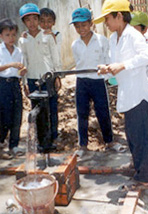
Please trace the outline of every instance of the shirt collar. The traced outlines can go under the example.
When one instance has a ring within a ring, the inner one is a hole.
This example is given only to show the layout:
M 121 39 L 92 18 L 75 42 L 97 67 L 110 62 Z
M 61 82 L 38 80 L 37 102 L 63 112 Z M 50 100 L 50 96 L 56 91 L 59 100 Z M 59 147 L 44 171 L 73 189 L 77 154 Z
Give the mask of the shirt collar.
M 96 32 L 95 34 L 92 30 L 92 34 L 93 33 L 91 38 L 90 41 L 96 39 L 97 39 Z M 78 41 L 83 42 L 83 41 L 80 36 L 78 39 Z
M 128 23 L 122 33 L 122 36 L 125 36 L 126 35 L 129 28 L 131 28 L 131 27 Z
M 3 49 L 7 49 L 7 48 L 4 42 L 3 43 L 2 41 L 1 46 Z M 14 49 L 16 49 L 16 47 L 17 46 L 13 45 Z
M 129 28 L 131 28 L 131 27 L 128 23 L 122 33 L 120 38 L 123 37 L 127 34 Z M 117 39 L 118 35 L 117 36 L 117 31 L 112 34 L 113 35 L 115 36 L 113 37 Z

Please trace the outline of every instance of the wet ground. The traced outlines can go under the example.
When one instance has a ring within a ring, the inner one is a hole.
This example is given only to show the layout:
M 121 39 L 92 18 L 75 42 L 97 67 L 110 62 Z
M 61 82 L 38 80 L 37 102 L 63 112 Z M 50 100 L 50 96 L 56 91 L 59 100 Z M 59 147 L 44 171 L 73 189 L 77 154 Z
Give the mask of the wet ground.
M 128 170 L 123 173 L 117 173 L 113 172 L 108 174 L 80 174 L 80 187 L 74 195 L 69 205 L 64 207 L 60 206 L 55 206 L 55 214 L 97 214 L 95 213 L 104 214 L 119 214 L 123 206 L 123 202 L 127 192 L 121 188 L 124 184 L 132 183 L 131 178 L 134 171 Z M 59 111 L 59 141 L 57 142 L 58 148 L 57 152 L 61 154 L 60 159 L 51 159 L 51 164 L 50 171 L 54 171 L 59 164 L 64 161 L 65 156 L 69 154 L 73 154 L 76 150 L 78 146 L 77 141 L 77 125 L 74 96 L 75 84 L 75 78 L 71 77 L 61 81 L 64 83 L 61 92 L 60 90 Z M 97 169 L 101 166 L 107 166 L 116 169 L 120 167 L 127 166 L 130 162 L 130 153 L 128 150 L 124 153 L 113 151 L 103 151 L 104 146 L 102 143 L 102 138 L 98 124 L 95 117 L 94 111 L 91 111 L 89 127 L 89 143 L 88 148 L 93 151 L 87 152 L 82 158 L 78 158 L 78 166 L 87 166 L 93 169 Z M 13 196 L 13 184 L 17 181 L 14 175 L 5 176 L 0 174 L 0 214 L 22 214 L 22 210 Z M 124 120 L 123 115 L 117 114 L 115 109 L 116 97 L 116 88 L 109 88 L 109 92 L 111 113 L 113 127 L 115 139 L 127 147 L 124 131 Z M 28 114 L 29 106 L 28 101 L 25 101 L 25 108 L 21 132 L 21 146 L 26 150 L 28 119 Z M 134 214 L 148 214 L 148 190 L 143 190 Z M 25 162 L 26 157 L 24 156 L 8 161 L 0 160 L 0 168 L 11 167 L 15 167 Z M 6 207 L 6 203 L 13 201 L 17 208 L 11 212 Z
M 119 214 L 123 207 L 123 202 L 127 192 L 121 188 L 125 184 L 129 184 L 132 182 L 131 179 L 132 173 L 129 171 L 125 171 L 124 173 L 120 173 L 98 174 L 80 174 L 80 187 L 75 193 L 69 205 L 67 206 L 55 206 L 55 214 L 95 214 L 99 212 L 99 214 Z M 101 166 L 106 166 L 111 167 L 115 169 L 127 166 L 130 161 L 130 154 L 128 150 L 124 153 L 118 153 L 114 151 L 100 152 L 91 152 L 86 153 L 81 159 L 78 159 L 78 166 L 87 166 L 92 169 L 97 169 Z M 15 176 L 2 176 L 1 174 L 0 179 L 0 214 L 22 214 L 22 209 L 14 198 L 13 193 L 13 185 L 16 181 Z M 148 191 L 142 191 L 135 214 L 148 214 Z M 51 158 L 51 162 L 53 166 L 49 167 L 51 171 L 56 168 L 60 164 L 56 164 L 62 162 L 67 155 L 61 153 L 60 158 Z M 6 209 L 6 204 L 10 199 L 14 201 L 14 206 L 19 207 L 12 212 Z M 23 162 L 23 158 L 26 159 L 23 156 L 21 159 L 11 161 L 11 165 L 12 164 L 16 166 L 19 162 Z

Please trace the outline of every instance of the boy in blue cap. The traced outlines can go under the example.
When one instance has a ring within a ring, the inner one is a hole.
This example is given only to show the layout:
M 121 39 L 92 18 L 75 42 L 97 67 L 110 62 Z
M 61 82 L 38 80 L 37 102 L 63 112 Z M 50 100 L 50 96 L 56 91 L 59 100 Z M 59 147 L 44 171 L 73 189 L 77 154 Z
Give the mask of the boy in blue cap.
M 76 104 L 78 123 L 78 135 L 79 139 L 80 151 L 82 150 L 82 152 L 87 150 L 88 140 L 88 120 L 90 108 L 90 101 L 93 101 L 95 110 L 96 116 L 99 122 L 103 137 L 104 142 L 107 144 L 111 143 L 113 139 L 112 127 L 111 122 L 108 101 L 108 97 L 106 89 L 105 80 L 103 75 L 98 78 L 97 73 L 92 73 L 90 74 L 81 74 L 77 75 L 76 86 Z M 73 24 L 77 32 L 80 36 L 80 38 L 76 40 L 72 43 L 72 49 L 76 65 L 76 69 L 97 69 L 98 63 L 109 63 L 108 50 L 109 50 L 107 38 L 99 34 L 97 34 L 91 31 L 92 21 L 91 12 L 86 8 L 77 8 L 72 14 L 72 22 L 69 24 Z
M 26 90 L 26 94 L 31 93 L 36 90 L 38 90 L 37 86 L 35 84 L 36 81 L 42 76 L 49 71 L 54 72 L 54 70 L 60 70 L 61 66 L 58 50 L 54 39 L 52 35 L 45 35 L 43 31 L 39 28 L 40 15 L 40 11 L 37 5 L 32 3 L 27 3 L 20 8 L 19 13 L 22 20 L 28 30 L 26 38 L 21 37 L 19 40 L 19 44 L 21 48 L 24 55 L 24 57 L 26 61 L 26 66 L 28 71 L 27 75 Z M 58 114 L 57 110 L 58 100 L 58 94 L 56 93 L 51 97 L 49 98 L 50 118 L 51 126 L 51 130 L 48 130 L 49 132 L 51 131 L 51 142 L 46 142 L 52 151 L 55 147 L 52 143 L 57 138 L 58 134 L 57 128 L 58 124 Z M 47 90 L 46 88 L 46 84 L 42 85 L 41 90 Z M 60 83 L 59 82 L 55 80 L 56 82 L 56 88 L 60 87 Z M 50 133 L 46 133 L 47 139 Z M 27 83 L 28 83 L 29 89 L 29 91 L 27 87 Z

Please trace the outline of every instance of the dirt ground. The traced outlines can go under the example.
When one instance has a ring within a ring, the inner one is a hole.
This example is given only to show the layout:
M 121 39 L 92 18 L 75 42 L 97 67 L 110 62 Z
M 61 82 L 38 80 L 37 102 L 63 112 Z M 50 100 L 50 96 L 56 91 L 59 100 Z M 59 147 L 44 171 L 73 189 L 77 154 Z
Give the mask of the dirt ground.
M 69 75 L 71 76 L 67 76 L 61 80 L 62 82 L 62 87 L 59 92 L 59 104 L 58 109 L 59 121 L 59 125 L 58 129 L 59 133 L 59 138 L 57 144 L 57 152 L 68 151 L 72 151 L 77 149 L 78 147 L 77 124 L 77 120 L 75 104 L 75 83 L 76 79 L 75 75 Z M 117 87 L 115 86 L 111 87 L 107 82 L 107 87 L 109 96 L 110 110 L 113 130 L 114 136 L 114 140 L 121 143 L 126 143 L 125 139 L 124 128 L 124 118 L 122 114 L 118 114 L 116 111 L 116 99 Z M 91 107 L 89 121 L 89 139 L 88 148 L 91 150 L 96 151 L 100 151 L 105 148 L 104 147 L 104 143 L 102 137 L 102 136 L 98 122 L 95 116 L 94 107 L 93 109 L 93 104 L 92 102 Z M 21 141 L 25 140 L 27 135 L 27 128 L 26 130 L 27 124 L 27 120 L 28 120 L 27 116 L 30 109 L 30 102 L 28 99 L 24 98 L 24 111 L 22 125 L 21 134 Z

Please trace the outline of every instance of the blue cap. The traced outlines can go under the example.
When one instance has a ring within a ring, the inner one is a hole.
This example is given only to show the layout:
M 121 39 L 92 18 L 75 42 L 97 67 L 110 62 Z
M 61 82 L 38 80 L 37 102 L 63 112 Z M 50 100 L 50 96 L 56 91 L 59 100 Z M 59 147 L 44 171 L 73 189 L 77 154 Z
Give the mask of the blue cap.
M 20 8 L 19 13 L 20 17 L 23 18 L 24 16 L 33 14 L 40 15 L 40 11 L 37 5 L 32 3 L 28 3 L 24 5 Z
M 90 10 L 89 10 L 86 8 L 79 8 L 75 10 L 72 14 L 72 22 L 70 24 L 78 22 L 84 22 L 90 20 L 91 20 L 91 14 Z

